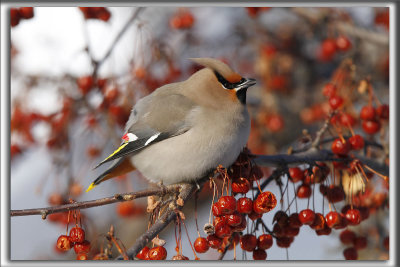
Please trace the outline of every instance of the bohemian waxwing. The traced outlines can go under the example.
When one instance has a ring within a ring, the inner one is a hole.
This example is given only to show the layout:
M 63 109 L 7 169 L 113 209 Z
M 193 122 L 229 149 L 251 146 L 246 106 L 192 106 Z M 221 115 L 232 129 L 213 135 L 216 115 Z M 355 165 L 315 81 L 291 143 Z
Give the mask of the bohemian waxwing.
M 247 88 L 255 84 L 255 80 L 243 78 L 224 63 L 218 60 L 210 58 L 194 58 L 193 61 L 205 67 L 195 73 L 185 81 L 165 85 L 159 88 L 149 95 L 139 100 L 133 108 L 125 128 L 126 134 L 122 137 L 123 141 L 119 148 L 95 167 L 96 168 L 109 161 L 114 161 L 110 167 L 103 173 L 88 187 L 87 191 L 102 182 L 111 178 L 138 169 L 149 181 L 170 184 L 187 181 L 192 181 L 202 178 L 220 164 L 225 167 L 229 167 L 236 159 L 246 144 L 250 130 L 250 120 L 246 105 L 246 94 Z

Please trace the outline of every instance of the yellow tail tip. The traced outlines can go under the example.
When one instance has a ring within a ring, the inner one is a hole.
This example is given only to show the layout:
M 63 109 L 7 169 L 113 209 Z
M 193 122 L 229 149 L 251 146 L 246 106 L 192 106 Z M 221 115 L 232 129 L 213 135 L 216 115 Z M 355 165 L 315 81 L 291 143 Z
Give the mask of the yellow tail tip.
M 87 189 L 86 188 L 86 192 L 87 192 L 93 189 L 96 185 L 93 184 L 95 183 L 91 183 Z

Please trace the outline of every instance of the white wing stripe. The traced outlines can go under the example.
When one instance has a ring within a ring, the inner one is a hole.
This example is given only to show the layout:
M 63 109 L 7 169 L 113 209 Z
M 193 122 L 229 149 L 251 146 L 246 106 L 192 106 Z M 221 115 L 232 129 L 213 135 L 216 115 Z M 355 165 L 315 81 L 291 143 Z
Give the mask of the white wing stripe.
M 145 146 L 146 146 L 157 138 L 160 134 L 161 133 L 158 133 L 152 136 L 146 141 Z

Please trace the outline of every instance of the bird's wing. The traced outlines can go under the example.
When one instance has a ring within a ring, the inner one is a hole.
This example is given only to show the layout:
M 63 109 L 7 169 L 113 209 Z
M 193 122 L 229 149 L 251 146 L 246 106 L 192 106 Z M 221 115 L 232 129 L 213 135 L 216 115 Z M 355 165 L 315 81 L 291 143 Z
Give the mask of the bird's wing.
M 140 100 L 135 106 L 132 111 L 126 126 L 126 133 L 123 139 L 125 140 L 114 152 L 95 167 L 96 168 L 107 162 L 114 160 L 121 157 L 129 155 L 155 143 L 171 137 L 179 135 L 189 130 L 191 126 L 187 119 L 188 114 L 194 109 L 195 105 L 190 99 L 180 94 L 169 94 L 167 95 L 156 95 L 156 97 L 150 95 Z

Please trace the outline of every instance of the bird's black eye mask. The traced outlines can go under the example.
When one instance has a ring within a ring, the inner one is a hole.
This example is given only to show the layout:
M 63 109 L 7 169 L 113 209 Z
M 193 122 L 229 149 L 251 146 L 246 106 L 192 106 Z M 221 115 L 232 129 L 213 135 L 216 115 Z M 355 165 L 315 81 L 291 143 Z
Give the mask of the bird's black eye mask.
M 239 82 L 235 83 L 231 83 L 226 80 L 223 76 L 216 71 L 214 71 L 215 74 L 217 79 L 224 87 L 225 88 L 230 90 L 234 89 L 238 87 L 245 82 L 246 82 L 246 79 L 244 78 L 242 78 Z

